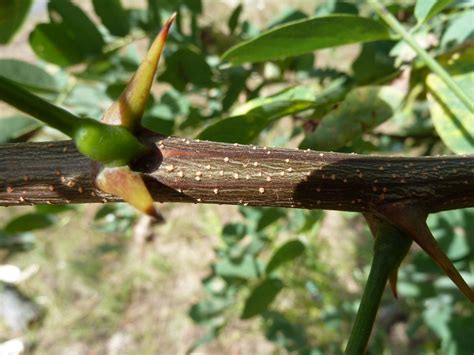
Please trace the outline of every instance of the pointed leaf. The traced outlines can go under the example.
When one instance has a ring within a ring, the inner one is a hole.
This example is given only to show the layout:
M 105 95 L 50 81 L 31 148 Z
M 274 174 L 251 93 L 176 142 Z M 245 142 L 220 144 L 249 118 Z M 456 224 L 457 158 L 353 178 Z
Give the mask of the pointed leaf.
M 464 42 L 470 38 L 471 41 L 474 36 L 474 26 L 472 26 L 472 20 L 474 17 L 474 9 L 470 8 L 472 9 L 466 11 L 460 12 L 451 18 L 443 35 L 441 39 L 441 47 L 445 48 L 449 46 L 455 46 L 460 44 Z
M 35 65 L 22 61 L 14 59 L 0 59 L 0 75 L 5 77 L 29 89 L 56 92 L 59 90 L 59 85 L 55 78 L 43 69 Z
M 278 268 L 282 265 L 288 262 L 293 260 L 305 252 L 305 245 L 301 241 L 297 240 L 291 240 L 281 246 L 275 251 L 267 265 L 265 271 L 266 274 L 269 274 Z
M 262 313 L 267 310 L 278 294 L 282 290 L 284 286 L 282 282 L 278 279 L 266 279 L 251 291 L 250 296 L 246 299 L 244 309 L 241 315 L 241 319 L 248 319 Z
M 450 4 L 453 0 L 417 0 L 415 7 L 414 13 L 417 20 L 420 24 L 432 18 Z
M 46 23 L 38 24 L 30 34 L 29 41 L 32 48 L 37 55 L 42 59 L 54 64 L 64 67 L 79 63 L 91 56 L 96 56 L 102 54 L 102 49 L 105 43 L 100 33 L 95 25 L 80 8 L 76 6 L 70 1 L 54 0 L 47 3 L 50 17 L 50 23 Z
M 170 83 L 177 90 L 184 91 L 188 83 L 198 87 L 208 87 L 212 84 L 211 77 L 212 73 L 204 55 L 196 52 L 188 48 L 180 48 L 169 56 L 166 63 L 166 70 L 159 76 L 159 80 Z
M 11 41 L 16 32 L 18 31 L 25 20 L 28 14 L 32 4 L 32 0 L 2 0 L 0 3 L 0 43 L 5 44 Z
M 21 215 L 17 217 L 12 220 L 4 227 L 4 231 L 11 234 L 16 233 L 20 233 L 39 229 L 43 229 L 49 227 L 54 224 L 54 219 L 51 215 L 40 213 L 26 213 L 28 214 Z
M 105 43 L 99 30 L 89 17 L 77 6 L 72 1 L 56 0 L 50 0 L 48 3 L 48 9 L 51 23 L 59 23 L 64 26 L 64 30 L 71 33 L 74 45 L 78 46 L 80 51 L 87 56 L 94 55 L 101 53 L 102 48 Z
M 15 116 L 0 118 L 0 143 L 5 143 L 12 139 L 20 138 L 19 137 L 39 128 L 42 124 L 38 121 L 32 118 L 25 116 Z
M 233 111 L 232 116 L 219 121 L 204 129 L 197 137 L 206 140 L 212 140 L 224 142 L 235 142 L 245 144 L 251 143 L 269 124 L 282 117 L 304 111 L 309 109 L 324 108 L 332 105 L 342 99 L 348 90 L 349 86 L 345 79 L 341 79 L 334 82 L 326 88 L 322 90 L 315 86 L 303 85 L 290 88 L 269 97 L 259 98 L 250 101 Z
M 426 83 L 431 94 L 429 97 L 430 110 L 435 128 L 437 132 L 445 144 L 454 152 L 458 154 L 470 154 L 474 153 L 474 112 L 470 111 L 436 74 L 432 73 L 427 76 Z M 473 102 L 474 100 L 474 92 L 473 88 L 474 78 L 474 47 L 466 50 L 457 60 L 455 55 L 452 60 L 448 60 L 448 64 L 447 68 L 454 80 L 464 91 Z
M 354 89 L 348 94 L 343 102 L 334 110 L 325 116 L 315 131 L 307 135 L 300 145 L 300 149 L 326 150 L 324 151 L 334 150 L 341 147 L 389 119 L 393 114 L 395 110 L 401 102 L 403 96 L 401 92 L 390 87 L 367 86 Z
M 349 15 L 333 15 L 325 17 L 319 17 L 297 21 L 275 28 L 262 34 L 255 38 L 231 48 L 223 55 L 223 59 L 228 60 L 235 64 L 240 64 L 246 62 L 256 62 L 279 59 L 311 52 L 318 49 L 334 47 L 352 43 L 367 42 L 385 39 L 390 39 L 390 35 L 386 27 L 381 23 L 372 19 Z
M 353 75 L 356 82 L 360 85 L 369 84 L 397 73 L 397 69 L 395 66 L 395 58 L 389 54 L 395 43 L 395 41 L 376 41 L 378 42 L 365 43 L 362 47 L 361 52 L 357 58 L 352 64 Z
M 267 29 L 273 28 L 284 24 L 308 18 L 308 16 L 302 11 L 297 8 L 289 7 L 285 9 L 284 8 L 283 12 L 278 15 L 270 21 L 267 25 Z
M 105 27 L 109 30 L 110 33 L 116 36 L 126 36 L 130 29 L 127 13 L 122 6 L 120 0 L 93 0 L 93 4 L 95 12 L 100 18 Z
M 240 4 L 236 6 L 228 20 L 228 25 L 230 33 L 233 34 L 238 24 L 240 15 L 243 9 L 242 4 Z
M 85 59 L 85 55 L 81 51 L 74 43 L 72 39 L 62 24 L 55 24 L 50 23 L 46 24 L 38 24 L 30 34 L 29 41 L 31 47 L 38 57 L 48 62 L 64 67 L 79 63 Z
M 215 264 L 215 273 L 220 276 L 225 277 L 243 279 L 245 280 L 250 279 L 255 279 L 260 275 L 261 271 L 260 265 L 254 257 L 246 253 L 243 258 L 236 260 L 227 259 L 222 259 Z

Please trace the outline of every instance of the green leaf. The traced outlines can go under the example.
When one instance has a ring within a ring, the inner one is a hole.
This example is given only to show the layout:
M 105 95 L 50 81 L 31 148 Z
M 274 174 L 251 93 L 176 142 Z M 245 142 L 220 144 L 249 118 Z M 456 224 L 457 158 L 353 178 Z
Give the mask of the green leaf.
M 0 230 L 0 250 L 3 249 L 10 251 L 8 252 L 17 251 L 27 251 L 33 249 L 35 245 L 35 236 L 30 233 L 25 233 L 17 234 L 13 235 L 5 233 L 4 231 Z
M 202 301 L 192 306 L 189 312 L 190 317 L 197 323 L 200 324 L 206 323 L 213 320 L 220 315 L 228 307 L 229 303 L 226 299 L 213 298 L 211 299 Z
M 187 48 L 181 48 L 166 58 L 166 70 L 159 76 L 159 80 L 168 82 L 176 89 L 180 91 L 184 91 L 188 83 L 192 84 L 198 87 L 208 87 L 212 84 L 211 77 L 211 70 L 204 56 L 193 51 Z
M 320 90 L 316 85 L 302 85 L 285 89 L 269 97 L 262 97 L 251 100 L 233 110 L 232 114 L 233 116 L 244 115 L 251 113 L 258 113 L 262 116 L 278 116 L 299 112 L 303 109 L 309 108 L 317 98 L 317 95 Z M 299 108 L 300 104 L 306 108 Z M 274 105 L 277 102 L 282 104 Z
M 28 214 L 21 215 L 13 219 L 4 227 L 4 232 L 12 234 L 17 233 L 21 233 L 39 229 L 43 229 L 49 227 L 54 224 L 54 219 L 52 216 L 41 213 L 26 213 Z
M 205 140 L 210 140 L 222 142 L 247 144 L 252 142 L 269 123 L 267 120 L 258 120 L 257 117 L 251 115 L 233 116 L 220 121 L 206 128 L 199 134 L 197 138 Z
M 30 35 L 29 41 L 32 48 L 37 55 L 42 59 L 51 63 L 64 67 L 79 63 L 92 56 L 96 56 L 101 54 L 104 43 L 102 36 L 94 24 L 81 9 L 74 5 L 72 2 L 60 0 L 53 0 L 48 3 L 48 6 L 51 22 L 37 25 Z
M 23 61 L 12 59 L 0 59 L 0 75 L 5 77 L 29 89 L 57 92 L 59 89 L 59 85 L 55 78 L 43 69 L 35 65 Z
M 428 98 L 432 119 L 437 132 L 447 147 L 457 154 L 474 154 L 474 113 L 469 110 L 435 73 L 430 73 L 426 79 L 426 83 L 431 94 Z M 451 75 L 454 81 L 461 87 L 471 100 L 474 100 L 474 92 L 473 88 L 474 78 L 474 48 L 469 48 L 461 54 L 458 53 L 449 59 L 446 68 Z M 458 60 L 455 56 L 459 56 Z
M 76 210 L 76 208 L 72 205 L 52 205 L 45 204 L 41 205 L 36 205 L 35 208 L 36 211 L 43 214 L 58 214 L 66 212 L 68 212 Z
M 238 24 L 240 15 L 243 9 L 242 4 L 239 4 L 233 11 L 231 15 L 228 20 L 228 25 L 230 33 L 233 34 Z
M 286 216 L 285 210 L 280 208 L 256 207 L 240 207 L 239 210 L 242 215 L 246 220 L 249 232 L 257 233 L 263 230 L 270 225 L 274 223 L 279 219 Z
M 260 217 L 256 226 L 256 231 L 261 231 L 269 226 L 273 225 L 276 221 L 282 218 L 286 217 L 287 214 L 285 210 L 280 208 L 261 208 L 262 213 Z
M 200 336 L 197 340 L 193 342 L 191 346 L 187 349 L 185 353 L 190 354 L 199 353 L 195 351 L 195 350 L 213 341 L 218 338 L 220 328 L 218 327 L 211 326 L 204 335 Z
M 296 322 L 289 319 L 282 313 L 275 311 L 267 311 L 263 316 L 265 335 L 272 343 L 276 344 L 280 347 L 285 347 L 287 353 L 294 354 L 321 355 L 325 354 L 324 350 L 319 350 L 311 347 L 308 339 L 306 326 L 296 320 Z M 325 321 L 321 319 L 324 325 L 331 329 L 330 321 L 332 320 Z M 333 315 L 329 316 L 334 319 Z
M 79 63 L 85 59 L 85 55 L 81 51 L 74 43 L 73 39 L 62 24 L 38 24 L 30 34 L 29 41 L 31 47 L 38 57 L 48 62 L 64 67 Z
M 33 0 L 2 0 L 0 3 L 0 44 L 5 44 L 11 41 L 16 32 L 18 31 L 25 20 L 29 12 Z
M 64 27 L 64 29 L 70 33 L 72 37 L 74 45 L 78 46 L 81 52 L 86 56 L 100 54 L 104 43 L 104 41 L 101 34 L 95 25 L 84 12 L 70 1 L 58 0 L 51 0 L 48 4 L 49 15 L 52 23 L 61 23 Z
M 445 47 L 449 45 L 458 44 L 462 43 L 469 39 L 474 39 L 474 26 L 472 26 L 472 21 L 474 17 L 474 9 L 465 11 L 455 16 L 450 20 L 445 32 L 444 33 L 441 40 L 441 46 Z
M 215 273 L 222 277 L 226 277 L 244 279 L 253 279 L 257 278 L 261 273 L 261 268 L 259 264 L 255 258 L 250 255 L 245 255 L 244 257 L 238 260 L 222 259 L 215 264 Z
M 122 7 L 120 0 L 93 0 L 93 4 L 95 12 L 100 18 L 105 27 L 109 30 L 110 33 L 116 36 L 125 36 L 129 33 L 130 29 L 127 11 Z
M 474 261 L 474 240 L 470 236 L 474 235 L 474 208 L 466 208 L 457 210 L 445 211 L 433 214 L 429 216 L 427 221 L 431 231 L 442 249 L 446 251 L 447 256 L 452 260 L 456 260 L 469 257 Z M 468 271 L 469 267 L 466 263 L 466 271 Z
M 202 11 L 202 1 L 200 0 L 181 0 L 182 4 L 188 8 L 193 14 L 200 14 Z
M 316 150 L 334 150 L 341 147 L 389 119 L 400 104 L 403 96 L 400 91 L 390 87 L 367 86 L 354 89 L 347 95 L 345 99 L 337 108 L 326 115 L 317 127 L 315 131 L 307 135 L 300 145 L 301 150 L 308 148 Z
M 238 242 L 246 235 L 247 229 L 245 225 L 241 223 L 229 223 L 231 224 L 226 224 L 223 228 L 221 235 L 221 237 L 228 246 L 234 245 Z
M 390 35 L 386 27 L 381 23 L 372 19 L 349 15 L 332 15 L 332 16 L 312 18 L 289 23 L 266 32 L 257 37 L 236 46 L 224 53 L 223 58 L 235 64 L 240 64 L 246 62 L 257 62 L 278 59 L 302 54 L 314 51 L 318 49 L 333 47 L 351 43 L 368 42 L 377 40 L 390 39 Z
M 442 10 L 452 2 L 452 0 L 417 0 L 415 7 L 414 13 L 417 20 L 419 24 L 429 20 Z
M 395 57 L 390 56 L 390 52 L 396 42 L 394 41 L 376 41 L 378 42 L 365 43 L 362 47 L 362 51 L 352 64 L 352 67 L 354 79 L 359 85 L 368 84 L 387 77 L 398 72 L 395 66 Z
M 0 118 L 0 143 L 5 143 L 11 140 L 16 139 L 32 131 L 37 129 L 42 126 L 41 122 L 29 117 L 19 115 L 15 116 Z
M 205 128 L 198 136 L 199 139 L 248 144 L 255 140 L 258 136 L 265 128 L 276 120 L 283 117 L 310 109 L 329 106 L 340 100 L 344 96 L 348 89 L 348 83 L 343 79 L 334 81 L 329 87 L 322 90 L 315 86 L 307 85 L 303 85 L 290 88 L 269 97 L 259 98 L 252 100 L 241 106 L 232 112 L 232 116 L 219 121 Z
M 445 354 L 457 354 L 456 348 L 451 349 L 455 351 L 448 352 L 445 346 L 452 342 L 452 338 L 454 334 L 452 334 L 452 322 L 458 317 L 453 317 L 453 303 L 450 297 L 429 298 L 426 302 L 422 317 L 425 323 L 442 341 L 442 348 L 441 352 Z
M 250 73 L 242 67 L 231 67 L 226 70 L 222 70 L 221 72 L 225 77 L 224 81 L 228 82 L 228 87 L 222 100 L 222 111 L 227 112 L 238 98 L 240 94 L 245 88 L 247 79 Z
M 357 4 L 353 1 L 349 2 L 340 0 L 329 0 L 323 2 L 322 5 L 318 6 L 315 11 L 315 15 L 320 16 L 325 16 L 338 13 L 350 14 L 357 15 L 359 10 Z
M 163 135 L 171 135 L 174 131 L 174 120 L 172 120 L 158 116 L 154 116 L 149 114 L 144 114 L 144 115 L 141 121 L 141 125 L 145 128 Z
M 305 245 L 301 241 L 297 240 L 291 240 L 279 247 L 273 254 L 265 269 L 265 273 L 269 274 L 278 268 L 282 265 L 290 261 L 291 261 L 299 256 L 303 253 L 305 249 Z
M 292 22 L 303 19 L 308 18 L 308 16 L 302 11 L 296 8 L 288 7 L 279 15 L 275 18 L 270 21 L 267 25 L 268 29 L 276 27 L 287 23 Z
M 189 103 L 186 96 L 178 91 L 172 89 L 161 96 L 160 103 L 153 105 L 150 109 L 145 112 L 141 122 L 143 127 L 162 134 L 167 135 L 173 134 L 175 122 L 182 117 L 189 117 Z
M 252 317 L 262 313 L 267 310 L 278 294 L 282 290 L 284 286 L 282 282 L 278 279 L 266 279 L 254 288 L 248 298 L 246 299 L 244 309 L 241 315 L 241 319 L 248 319 Z
M 101 83 L 93 84 L 89 83 L 87 84 L 76 84 L 69 93 L 65 101 L 66 106 L 78 115 L 89 117 L 99 120 L 101 118 L 105 110 L 111 105 L 112 101 L 107 95 L 105 86 Z

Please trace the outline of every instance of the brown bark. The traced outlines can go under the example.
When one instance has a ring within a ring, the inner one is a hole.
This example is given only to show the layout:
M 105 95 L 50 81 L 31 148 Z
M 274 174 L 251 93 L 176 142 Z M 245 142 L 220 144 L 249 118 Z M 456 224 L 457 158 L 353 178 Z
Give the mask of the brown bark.
M 364 212 L 375 212 L 382 206 L 389 204 L 415 204 L 430 212 L 474 206 L 474 155 L 413 158 L 356 155 L 227 144 L 170 137 L 166 138 L 154 136 L 143 139 L 154 146 L 153 153 L 134 164 L 133 169 L 144 172 L 146 182 L 156 200 L 162 202 L 182 202 L 327 209 Z M 118 201 L 116 197 L 101 192 L 94 186 L 94 180 L 100 166 L 78 153 L 71 141 L 9 144 L 0 146 L 0 205 L 4 206 L 46 203 L 58 204 Z

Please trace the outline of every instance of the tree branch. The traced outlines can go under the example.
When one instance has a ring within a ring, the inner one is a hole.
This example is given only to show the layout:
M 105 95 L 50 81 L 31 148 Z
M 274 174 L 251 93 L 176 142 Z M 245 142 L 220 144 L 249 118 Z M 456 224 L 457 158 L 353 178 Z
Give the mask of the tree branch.
M 171 137 L 145 136 L 142 141 L 155 147 L 153 153 L 133 164 L 133 169 L 144 173 L 145 181 L 157 202 L 185 202 L 242 205 L 328 209 L 363 212 L 376 212 L 382 206 L 393 204 L 414 205 L 422 206 L 427 213 L 474 206 L 474 155 L 412 158 L 356 155 L 227 144 Z M 116 197 L 103 193 L 95 187 L 94 180 L 101 166 L 78 153 L 71 141 L 9 144 L 0 146 L 0 205 L 4 206 L 47 203 L 57 204 L 119 201 Z

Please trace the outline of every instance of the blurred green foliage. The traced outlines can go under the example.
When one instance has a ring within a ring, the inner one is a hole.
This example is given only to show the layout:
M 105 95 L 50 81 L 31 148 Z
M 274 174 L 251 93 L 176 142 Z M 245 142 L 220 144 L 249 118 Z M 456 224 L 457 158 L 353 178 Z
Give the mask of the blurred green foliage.
M 39 59 L 36 64 L 8 58 L 0 58 L 0 73 L 37 94 L 82 116 L 99 119 L 102 113 L 118 95 L 141 60 L 135 41 L 144 38 L 152 39 L 165 19 L 174 11 L 178 12 L 176 24 L 171 31 L 158 77 L 161 87 L 151 96 L 142 124 L 153 131 L 219 141 L 286 146 L 360 153 L 422 155 L 474 153 L 474 117 L 402 42 L 394 38 L 363 2 L 326 1 L 311 13 L 295 8 L 289 8 L 264 25 L 257 25 L 245 18 L 243 5 L 236 6 L 227 18 L 219 18 L 205 24 L 201 0 L 147 1 L 146 8 L 124 8 L 119 0 L 110 1 L 92 0 L 92 7 L 101 23 L 97 25 L 76 2 L 52 0 L 48 2 L 48 22 L 36 24 L 29 36 L 29 44 Z M 202 281 L 205 297 L 189 307 L 189 317 L 205 329 L 204 335 L 194 341 L 194 349 L 225 334 L 227 325 L 234 319 L 260 318 L 262 334 L 277 347 L 292 353 L 313 354 L 342 353 L 361 293 L 349 290 L 333 269 L 321 262 L 328 244 L 318 236 L 326 215 L 321 211 L 286 210 L 239 207 L 241 221 L 224 224 L 209 273 Z M 474 348 L 470 333 L 474 317 L 473 310 L 449 281 L 424 253 L 412 253 L 409 258 L 411 263 L 402 266 L 399 281 L 400 302 L 396 303 L 388 293 L 383 301 L 370 347 L 371 353 L 417 353 L 469 354 Z M 471 96 L 473 53 L 472 47 L 474 3 L 469 1 L 387 1 L 388 8 L 406 25 L 414 28 L 413 33 Z M 474 209 L 441 212 L 430 217 L 429 223 L 434 235 L 472 285 L 474 262 Z M 55 227 L 57 214 L 77 209 L 68 207 L 37 206 L 33 209 L 10 220 L 0 229 L 0 249 L 5 250 L 3 262 L 16 252 L 29 250 L 40 242 L 33 237 L 35 230 Z M 103 206 L 95 216 L 95 228 L 104 233 L 128 235 L 137 221 L 136 213 L 125 206 Z M 24 141 L 45 133 L 34 119 L 24 116 L 0 118 L 0 143 Z M 8 42 L 19 27 L 31 5 L 30 1 L 8 1 L 0 3 L 0 43 Z M 352 278 L 363 283 L 370 252 L 366 244 L 352 256 L 363 263 L 352 270 Z M 78 261 L 74 264 L 96 283 L 102 264 Z M 336 50 L 316 51 L 350 43 L 362 43 L 349 54 Z M 95 256 L 122 249 L 121 243 L 104 243 Z M 393 339 L 393 329 L 403 323 L 403 340 Z M 118 308 L 123 304 L 120 294 L 111 292 L 109 297 L 118 297 Z M 123 297 L 128 298 L 131 285 L 124 286 Z M 347 219 L 357 227 L 358 219 L 350 215 Z M 335 239 L 344 237 L 332 231 Z

